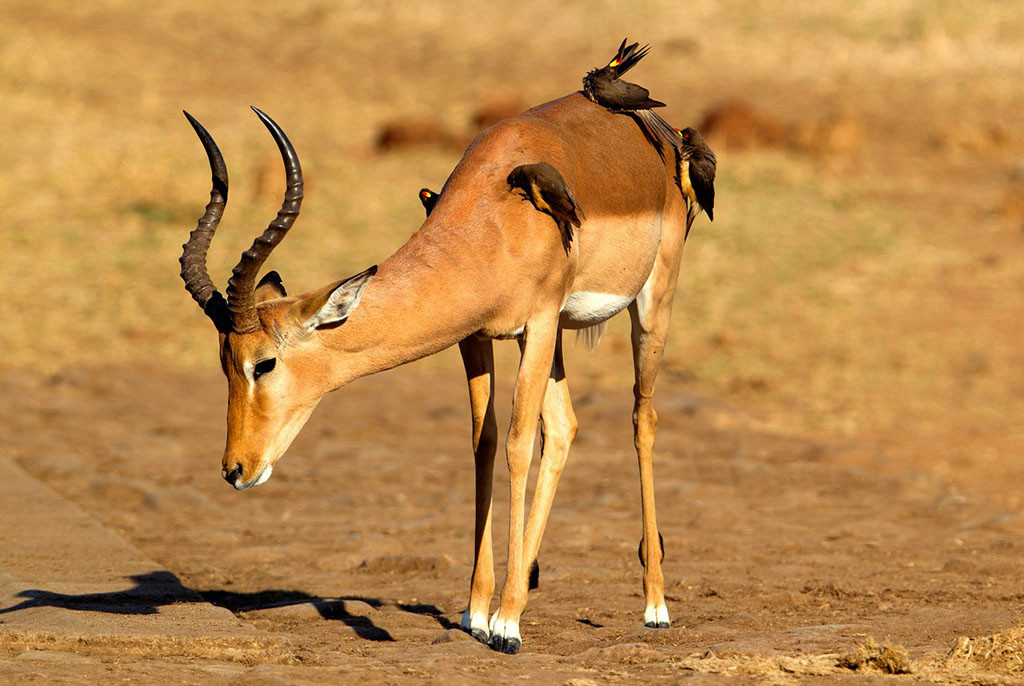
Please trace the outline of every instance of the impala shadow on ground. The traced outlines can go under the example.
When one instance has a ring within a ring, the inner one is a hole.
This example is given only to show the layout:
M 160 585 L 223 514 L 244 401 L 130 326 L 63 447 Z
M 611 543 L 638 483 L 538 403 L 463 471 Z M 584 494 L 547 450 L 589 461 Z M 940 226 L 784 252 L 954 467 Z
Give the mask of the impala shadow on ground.
M 102 593 L 68 594 L 38 589 L 26 589 L 17 594 L 23 601 L 12 606 L 0 608 L 0 615 L 43 607 L 50 607 L 74 611 L 129 615 L 148 615 L 160 613 L 158 608 L 174 604 L 204 602 L 226 608 L 233 613 L 248 612 L 309 603 L 323 619 L 343 622 L 362 638 L 371 641 L 394 641 L 393 637 L 384 629 L 375 625 L 370 618 L 346 610 L 346 601 L 360 601 L 376 609 L 385 604 L 381 599 L 355 596 L 342 598 L 328 599 L 297 590 L 272 589 L 263 591 L 244 593 L 220 590 L 197 591 L 183 585 L 175 574 L 164 569 L 143 574 L 130 576 L 133 586 L 124 590 Z M 432 616 L 445 628 L 455 628 L 455 624 L 441 615 L 440 610 L 432 605 L 400 605 L 399 609 L 410 613 Z

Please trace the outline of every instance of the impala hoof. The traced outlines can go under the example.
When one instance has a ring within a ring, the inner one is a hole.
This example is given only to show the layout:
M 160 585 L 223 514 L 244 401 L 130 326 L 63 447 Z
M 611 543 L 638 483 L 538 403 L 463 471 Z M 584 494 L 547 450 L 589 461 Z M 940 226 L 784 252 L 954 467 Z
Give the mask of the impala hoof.
M 500 619 L 496 612 L 492 617 L 489 627 L 490 631 L 490 637 L 488 644 L 492 650 L 507 654 L 514 654 L 518 652 L 522 644 L 518 621 Z
M 472 638 L 480 642 L 485 644 L 489 644 L 489 639 L 490 637 L 488 632 L 484 630 L 480 629 L 472 629 L 468 631 L 468 632 Z
M 645 627 L 652 628 L 665 629 L 670 628 L 670 619 L 667 607 L 663 604 L 658 605 L 653 605 L 646 608 L 644 616 L 644 623 Z
M 521 639 L 513 637 L 504 637 L 497 635 L 492 635 L 488 643 L 489 647 L 494 650 L 506 654 L 517 654 L 521 646 Z

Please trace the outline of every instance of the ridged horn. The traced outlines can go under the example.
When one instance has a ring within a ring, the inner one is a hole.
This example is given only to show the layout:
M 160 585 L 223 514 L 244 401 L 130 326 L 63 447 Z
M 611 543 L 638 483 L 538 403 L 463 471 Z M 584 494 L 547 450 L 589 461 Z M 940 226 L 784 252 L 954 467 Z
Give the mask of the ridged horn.
M 203 126 L 187 112 L 182 111 L 196 132 L 207 153 L 212 173 L 212 187 L 210 200 L 196 227 L 190 234 L 188 241 L 182 246 L 183 251 L 179 261 L 181 265 L 181 276 L 188 291 L 220 331 L 225 333 L 231 330 L 231 318 L 224 298 L 217 290 L 207 270 L 206 259 L 211 242 L 226 205 L 228 190 L 228 179 L 225 161 L 215 142 Z
M 227 289 L 227 306 L 230 311 L 232 327 L 236 333 L 246 333 L 256 330 L 259 326 L 254 295 L 256 280 L 260 269 L 274 248 L 279 244 L 293 224 L 299 213 L 303 195 L 303 182 L 301 169 L 296 152 L 280 127 L 268 116 L 256 107 L 251 107 L 276 140 L 283 159 L 287 180 L 287 185 L 283 203 L 276 217 L 262 234 L 255 239 L 251 247 L 243 253 L 239 262 L 234 268 Z

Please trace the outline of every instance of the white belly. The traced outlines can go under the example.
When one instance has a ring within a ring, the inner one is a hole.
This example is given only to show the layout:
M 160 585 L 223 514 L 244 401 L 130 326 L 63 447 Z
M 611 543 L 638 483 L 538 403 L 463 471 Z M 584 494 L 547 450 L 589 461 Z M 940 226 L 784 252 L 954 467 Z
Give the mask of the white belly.
M 569 294 L 566 302 L 561 311 L 560 326 L 571 329 L 584 328 L 596 325 L 607 320 L 624 309 L 633 301 L 635 296 L 581 291 Z

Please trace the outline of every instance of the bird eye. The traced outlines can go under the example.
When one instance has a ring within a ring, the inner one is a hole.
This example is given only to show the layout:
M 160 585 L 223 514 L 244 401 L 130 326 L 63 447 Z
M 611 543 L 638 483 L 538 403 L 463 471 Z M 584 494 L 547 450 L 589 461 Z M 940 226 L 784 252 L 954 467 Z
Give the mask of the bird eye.
M 258 379 L 263 375 L 272 371 L 276 365 L 276 358 L 270 358 L 257 363 L 254 367 L 253 376 L 254 380 Z

